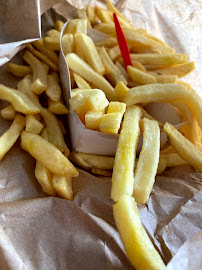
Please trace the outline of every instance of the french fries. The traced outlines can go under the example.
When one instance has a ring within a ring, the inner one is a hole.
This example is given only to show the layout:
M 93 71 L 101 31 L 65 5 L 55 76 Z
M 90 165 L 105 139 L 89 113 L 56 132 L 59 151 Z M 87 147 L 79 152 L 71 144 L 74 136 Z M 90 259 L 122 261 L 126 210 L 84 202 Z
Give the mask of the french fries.
M 46 90 L 46 94 L 52 101 L 56 102 L 60 101 L 61 95 L 61 89 L 59 84 L 58 81 L 54 75 L 50 75 L 50 73 L 47 78 L 48 80 L 48 86 Z
M 36 115 L 28 114 L 30 115 L 26 115 L 25 120 L 25 129 L 26 131 L 31 133 L 40 134 L 43 128 L 43 124 L 37 119 L 37 115 Z
M 68 200 L 73 200 L 72 182 L 72 178 L 71 177 L 67 177 L 55 174 L 53 174 L 52 181 L 53 187 L 56 191 L 59 196 Z
M 5 119 L 10 120 L 14 120 L 15 116 L 16 116 L 16 112 L 13 106 L 11 105 L 10 105 L 5 108 L 1 110 L 1 116 Z
M 10 72 L 14 75 L 18 77 L 23 77 L 31 73 L 32 73 L 32 69 L 29 67 L 31 66 L 19 65 L 12 63 L 8 63 L 8 68 Z

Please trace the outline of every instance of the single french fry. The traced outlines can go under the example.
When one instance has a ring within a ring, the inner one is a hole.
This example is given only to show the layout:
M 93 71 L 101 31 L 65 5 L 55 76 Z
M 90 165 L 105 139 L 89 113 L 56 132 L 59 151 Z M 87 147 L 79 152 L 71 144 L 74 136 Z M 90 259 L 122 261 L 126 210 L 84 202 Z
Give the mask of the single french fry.
M 56 21 L 55 22 L 54 26 L 55 30 L 56 30 L 60 32 L 61 32 L 64 25 L 64 22 L 60 21 L 62 20 L 58 20 Z
M 73 34 L 69 33 L 68 33 L 64 35 L 63 34 L 62 41 L 62 48 L 65 56 L 66 55 L 69 53 L 72 53 L 73 52 L 74 42 Z
M 13 89 L 8 87 L 1 84 L 0 85 L 0 99 L 10 102 L 13 106 L 15 110 L 24 114 L 32 114 L 39 113 L 40 111 L 40 109 L 23 93 L 18 90 Z
M 72 54 L 68 54 L 66 57 L 66 60 L 69 66 L 69 68 L 81 76 L 88 81 L 92 83 L 106 94 L 107 98 L 111 101 L 113 100 L 117 100 L 117 96 L 115 92 L 114 93 L 114 89 L 105 78 L 96 72 L 86 63 L 80 58 L 75 54 L 73 53 Z
M 164 153 L 163 155 L 161 151 L 160 155 L 160 159 L 161 158 L 166 160 L 166 166 L 169 167 L 173 167 L 178 166 L 185 165 L 188 163 L 180 157 L 177 153 Z
M 65 114 L 69 113 L 69 112 L 65 105 L 60 101 L 58 101 L 56 102 L 49 99 L 48 102 L 48 107 L 49 111 L 50 111 L 55 114 Z
M 141 84 L 155 84 L 157 82 L 156 78 L 138 69 L 131 66 L 127 66 L 127 69 L 128 75 L 131 79 L 133 81 L 137 82 Z
M 33 81 L 31 87 L 31 91 L 35 92 L 36 94 L 40 94 L 44 92 L 47 88 L 47 74 L 48 72 L 44 66 L 31 52 L 27 51 L 26 51 L 23 57 L 26 62 L 31 66 L 33 73 Z
M 137 206 L 135 200 L 130 196 L 122 196 L 118 202 L 113 205 L 113 213 L 116 225 L 118 230 L 125 249 L 127 255 L 135 269 L 140 270 L 161 270 L 165 269 L 165 265 L 163 261 L 157 251 L 153 245 L 142 224 L 140 218 Z
M 121 101 L 122 101 L 124 97 L 128 91 L 129 90 L 127 86 L 121 81 L 118 81 L 120 82 L 116 85 L 115 90 L 114 90 L 118 97 L 118 100 Z
M 126 110 L 126 104 L 121 102 L 110 102 L 108 108 L 107 112 L 108 114 L 111 113 L 118 112 L 122 114 L 122 116 L 123 116 Z
M 146 72 L 146 70 L 144 66 L 139 62 L 135 60 L 132 60 L 133 67 L 145 72 Z M 118 63 L 119 63 L 123 66 L 124 65 L 123 58 L 121 57 L 117 59 Z
M 116 37 L 116 32 L 114 24 L 108 23 L 98 23 L 100 24 L 96 24 L 94 27 L 94 29 L 101 32 L 111 36 L 114 37 Z
M 164 158 L 160 156 L 158 165 L 157 174 L 157 175 L 162 174 L 165 170 L 167 166 L 167 162 L 165 158 L 164 160 Z
M 175 83 L 177 82 L 177 78 L 179 78 L 175 75 L 154 75 L 152 76 L 156 79 L 157 83 Z
M 160 65 L 155 64 L 151 64 L 149 65 L 144 65 L 145 69 L 148 71 L 153 71 L 153 75 L 156 74 L 157 76 L 156 70 L 161 69 L 167 68 L 171 66 L 167 65 L 162 65 L 158 64 Z
M 61 92 L 62 92 L 59 84 L 58 81 L 54 75 L 50 75 L 49 73 L 48 78 L 48 88 L 47 86 L 46 94 L 51 100 L 55 102 L 59 102 L 61 97 Z
M 83 89 L 91 89 L 90 85 L 79 75 L 77 73 L 73 72 L 73 76 L 76 83 L 78 87 L 78 88 Z
M 89 4 L 88 3 L 86 10 L 87 15 L 88 19 L 92 25 L 93 24 L 94 24 L 96 20 L 95 10 L 94 7 Z
M 59 38 L 60 38 L 60 32 L 54 29 L 50 29 L 50 30 L 46 32 L 46 34 L 48 37 Z
M 113 47 L 109 49 L 111 50 L 108 51 L 109 56 L 113 62 L 114 61 L 118 59 L 116 58 L 118 58 L 121 56 L 121 52 L 118 44 Z
M 59 58 L 57 54 L 52 50 L 49 50 L 44 47 L 44 43 L 43 38 L 40 39 L 32 43 L 38 50 L 49 58 L 55 63 L 58 64 L 59 62 Z
M 139 125 L 139 121 L 141 117 L 141 111 L 139 107 L 135 106 L 131 106 L 126 110 L 121 131 L 119 138 L 115 159 L 113 171 L 112 180 L 111 198 L 116 202 L 120 200 L 123 195 L 131 195 L 132 197 L 133 191 L 133 185 L 134 181 L 133 178 L 135 162 L 136 152 L 140 131 Z
M 85 114 L 90 110 L 89 105 L 87 102 L 87 101 L 83 95 L 81 94 L 83 93 L 78 93 L 70 99 L 69 102 L 73 110 L 74 111 L 76 112 L 83 124 L 84 122 L 85 124 Z
M 115 64 L 120 71 L 123 76 L 124 77 L 126 81 L 126 84 L 124 80 L 123 84 L 124 83 L 125 84 L 127 85 L 128 77 L 127 71 L 125 69 L 117 60 L 115 63 Z
M 107 177 L 111 177 L 112 175 L 112 171 L 108 170 L 93 168 L 91 169 L 92 173 L 93 173 L 97 175 L 99 175 Z
M 5 119 L 10 120 L 14 120 L 14 119 L 16 115 L 16 111 L 12 105 L 8 105 L 8 106 L 1 110 L 1 116 Z
M 169 142 L 174 148 L 181 158 L 186 161 L 190 164 L 197 170 L 200 172 L 202 172 L 202 151 L 201 151 L 195 147 L 193 143 L 192 143 L 187 139 L 177 130 L 170 124 L 168 123 L 167 122 L 164 126 L 164 131 L 167 135 L 169 140 Z
M 30 66 L 20 65 L 12 63 L 8 63 L 8 70 L 14 75 L 18 77 L 23 77 L 27 75 L 32 73 L 32 68 L 31 70 Z
M 131 60 L 134 60 L 139 62 L 144 65 L 165 65 L 169 66 L 170 65 L 186 63 L 188 58 L 187 59 L 187 55 L 183 54 L 144 54 L 130 54 L 131 58 Z
M 36 134 L 30 133 L 23 131 L 21 135 L 21 147 L 37 160 L 39 161 L 52 172 L 52 173 L 69 177 L 77 177 L 79 173 L 77 170 L 67 158 L 51 143 L 47 141 L 40 136 Z
M 58 195 L 63 198 L 69 200 L 73 200 L 72 180 L 72 178 L 71 177 L 67 177 L 55 174 L 53 174 L 52 181 L 53 186 Z
M 95 46 L 98 47 L 112 48 L 112 47 L 116 46 L 118 42 L 116 38 L 114 37 L 108 37 L 110 38 L 103 39 L 99 41 L 95 42 Z
M 67 26 L 66 29 L 65 33 L 72 33 L 74 35 L 76 33 L 82 33 L 87 34 L 87 19 L 74 19 L 69 21 Z
M 60 38 L 58 37 L 45 37 L 44 40 L 44 47 L 49 50 L 58 51 L 60 50 Z
M 176 83 L 180 84 L 185 85 L 188 89 L 189 90 L 192 88 L 190 84 L 186 82 L 179 80 L 178 79 Z
M 109 133 L 113 134 L 117 134 L 120 128 L 122 119 L 122 114 L 118 112 L 113 112 L 115 113 L 104 114 L 101 118 L 100 124 L 99 128 L 101 132 Z
M 24 128 L 25 124 L 25 121 L 23 116 L 19 114 L 17 114 L 13 122 L 9 128 L 0 138 L 0 161 L 12 147 L 14 145 L 21 133 Z
M 85 115 L 85 124 L 86 128 L 90 129 L 99 130 L 100 122 L 103 115 L 103 112 L 101 111 L 88 111 Z
M 143 145 L 140 153 L 135 172 L 134 177 L 134 186 L 133 195 L 137 203 L 145 204 L 148 200 L 154 184 L 155 178 L 157 171 L 159 161 L 160 141 L 160 131 L 159 126 L 157 121 L 145 118 L 140 121 L 140 127 L 143 132 Z
M 43 128 L 43 124 L 37 119 L 36 115 L 28 114 L 27 116 L 26 114 L 25 123 L 25 130 L 28 132 L 38 134 L 42 131 Z
M 87 26 L 90 28 L 92 28 L 91 24 L 88 18 L 87 13 L 85 9 L 77 9 L 77 12 L 76 10 L 78 18 L 81 19 L 86 19 L 87 21 Z

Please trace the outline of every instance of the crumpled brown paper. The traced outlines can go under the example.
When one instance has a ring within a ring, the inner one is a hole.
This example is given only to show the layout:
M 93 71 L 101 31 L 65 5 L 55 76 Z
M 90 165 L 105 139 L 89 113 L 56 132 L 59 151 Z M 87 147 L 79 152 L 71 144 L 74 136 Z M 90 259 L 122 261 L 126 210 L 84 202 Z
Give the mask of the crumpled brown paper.
M 110 198 L 111 179 L 95 177 L 81 170 L 78 178 L 73 179 L 74 200 L 73 202 L 58 198 L 47 197 L 42 191 L 34 176 L 35 161 L 19 147 L 19 140 L 0 163 L 0 270 L 33 269 L 96 269 L 101 270 L 106 269 L 134 269 L 128 260 L 114 223 L 112 211 L 112 202 Z M 202 175 L 195 172 L 189 165 L 179 168 L 167 169 L 162 176 L 157 176 L 151 197 L 146 205 L 139 205 L 140 217 L 147 232 L 164 260 L 168 264 L 167 269 L 172 270 L 184 270 L 200 269 L 202 262 L 201 250 L 202 246 Z M 201 72 L 200 53 L 201 28 L 199 18 L 200 2 L 184 1 L 175 2 L 170 0 L 165 2 L 154 0 L 150 1 L 144 0 L 135 2 L 130 1 L 118 1 L 117 7 L 124 9 L 124 14 L 131 18 L 136 26 L 143 27 L 153 34 L 163 38 L 180 52 L 187 52 L 191 60 L 196 60 L 196 70 L 186 78 L 190 82 L 198 92 L 202 91 L 199 72 Z M 15 87 L 17 79 L 7 72 L 6 64 L 0 70 L 0 83 Z M 15 44 L 11 43 L 7 49 L 4 44 L 0 44 L 0 59 L 9 59 L 18 51 L 19 45 L 15 48 Z M 49 11 L 42 15 L 42 30 L 50 29 L 56 16 L 53 11 Z M 30 1 L 34 6 L 30 15 L 31 19 L 36 18 L 36 13 L 40 15 L 38 1 Z M 0 135 L 9 127 L 10 122 L 0 118 Z M 69 10 L 67 3 L 63 9 L 60 2 L 54 9 L 59 11 L 61 15 L 65 10 Z M 87 1 L 76 1 L 76 7 L 84 7 Z M 39 37 L 40 31 L 36 35 L 24 36 L 26 40 Z M 53 1 L 43 1 L 43 10 L 45 11 L 48 2 L 52 4 L 57 2 Z M 15 57 L 15 61 L 19 62 L 21 58 L 21 52 Z M 0 109 L 6 106 L 6 102 L 0 101 Z M 0 4 L 0 14 L 7 9 Z M 3 55 L 2 48 L 10 54 Z M 18 40 L 20 44 L 26 42 Z M 186 37 L 185 33 L 190 33 Z

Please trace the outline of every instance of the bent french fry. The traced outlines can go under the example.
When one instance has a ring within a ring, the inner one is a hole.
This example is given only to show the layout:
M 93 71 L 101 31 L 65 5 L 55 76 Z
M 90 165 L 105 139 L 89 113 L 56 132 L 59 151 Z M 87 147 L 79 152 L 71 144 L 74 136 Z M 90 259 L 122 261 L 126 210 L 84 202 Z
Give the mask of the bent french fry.
M 166 269 L 162 259 L 153 245 L 143 226 L 142 226 L 137 206 L 135 200 L 130 196 L 122 196 L 118 202 L 113 206 L 113 213 L 116 225 L 128 257 L 135 269 L 140 270 L 161 270 Z
M 0 160 L 2 160 L 2 159 L 5 155 L 11 148 L 14 145 L 21 133 L 24 128 L 25 124 L 25 121 L 23 116 L 19 114 L 17 114 L 13 122 L 9 128 L 0 138 Z
M 1 84 L 0 85 L 0 99 L 10 102 L 13 106 L 15 110 L 24 114 L 32 114 L 39 113 L 40 111 L 40 109 L 23 93 L 18 90 L 13 89 L 8 87 Z
M 71 177 L 67 177 L 55 174 L 53 174 L 52 181 L 53 186 L 58 195 L 63 198 L 69 200 L 73 200 L 72 180 L 72 178 Z
M 124 119 L 121 131 L 119 138 L 115 159 L 113 171 L 112 180 L 111 198 L 116 202 L 120 200 L 123 195 L 131 195 L 132 197 L 133 191 L 133 182 L 134 184 L 133 178 L 135 162 L 136 152 L 138 140 L 140 132 L 139 125 L 139 121 L 141 117 L 141 111 L 139 107 L 135 106 L 130 106 L 126 111 L 124 115 Z
M 140 128 L 143 132 L 143 143 L 141 151 L 139 157 L 134 175 L 134 188 L 133 195 L 137 203 L 143 204 L 147 202 L 149 198 L 150 194 L 152 190 L 156 175 L 159 161 L 160 141 L 160 131 L 159 126 L 157 121 L 145 118 L 140 121 Z
M 1 110 L 1 116 L 5 119 L 10 120 L 14 120 L 15 116 L 16 116 L 16 112 L 13 106 L 11 105 L 10 105 L 5 108 Z
M 193 143 L 192 143 L 187 139 L 177 130 L 170 124 L 168 123 L 167 122 L 164 126 L 164 131 L 167 135 L 170 143 L 175 149 L 179 156 L 190 164 L 197 170 L 200 172 L 202 172 L 202 151 L 201 151 L 195 147 Z
M 46 69 L 43 65 L 33 54 L 28 51 L 26 51 L 23 57 L 26 62 L 31 66 L 33 73 L 33 81 L 31 86 L 31 90 L 37 94 L 41 94 L 43 92 L 47 89 L 47 73 L 48 73 Z
M 114 93 L 114 89 L 105 78 L 96 72 L 86 63 L 79 57 L 76 54 L 72 53 L 73 54 L 69 54 L 66 56 L 66 60 L 70 69 L 77 73 L 85 79 L 93 84 L 104 92 L 109 100 L 111 101 L 113 100 L 117 100 L 118 98 L 115 92 Z
M 31 73 L 32 73 L 32 68 L 31 70 L 30 66 L 20 65 L 12 63 L 8 63 L 8 70 L 14 75 L 18 77 L 23 77 Z
M 67 158 L 51 143 L 42 138 L 41 136 L 23 131 L 21 135 L 21 147 L 37 160 L 39 161 L 52 172 L 52 173 L 69 177 L 77 177 L 79 173 L 77 170 Z

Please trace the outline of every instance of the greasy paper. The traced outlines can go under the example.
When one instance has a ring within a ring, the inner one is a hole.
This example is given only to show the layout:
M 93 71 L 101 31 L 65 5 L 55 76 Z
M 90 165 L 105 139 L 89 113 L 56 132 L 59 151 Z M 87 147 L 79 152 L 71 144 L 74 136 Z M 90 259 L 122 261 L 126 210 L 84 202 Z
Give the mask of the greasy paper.
M 69 201 L 59 198 L 48 197 L 41 189 L 34 176 L 35 161 L 30 155 L 21 150 L 19 140 L 0 163 L 0 269 L 34 269 L 100 269 L 134 269 L 128 260 L 114 223 L 112 208 L 113 203 L 110 198 L 111 178 L 96 177 L 81 170 L 79 177 L 73 179 L 74 202 Z M 201 265 L 202 231 L 202 175 L 189 166 L 167 169 L 161 176 L 157 176 L 153 191 L 147 204 L 138 206 L 142 223 L 165 262 L 169 270 L 183 269 L 187 270 L 200 269 Z M 187 53 L 191 60 L 196 61 L 196 70 L 185 78 L 199 94 L 202 90 L 200 74 L 201 70 L 200 56 L 201 58 L 200 35 L 201 28 L 199 15 L 201 6 L 201 2 L 189 1 L 151 1 L 143 0 L 134 2 L 135 1 L 118 1 L 117 5 L 136 27 L 143 27 L 150 33 L 163 39 L 181 53 Z M 17 44 L 1 42 L 0 47 L 0 60 L 3 59 L 2 63 L 8 60 L 18 51 L 24 47 L 20 45 L 40 36 L 40 31 L 30 34 L 35 29 L 39 29 L 40 20 L 35 24 L 27 24 L 26 28 L 30 27 L 30 31 L 24 32 L 24 40 L 16 40 Z M 18 80 L 8 72 L 5 64 L 0 70 L 0 83 L 15 87 Z M 42 32 L 51 28 L 56 17 L 55 12 L 51 10 L 42 15 Z M 32 1 L 32 11 L 29 16 L 32 22 L 40 14 L 38 1 Z M 53 8 L 60 13 L 71 10 L 72 17 L 76 9 L 60 3 Z M 0 136 L 10 126 L 11 122 L 0 118 Z M 6 14 L 8 6 L 0 4 L 0 14 Z M 19 62 L 23 60 L 21 51 L 11 62 Z M 76 1 L 76 7 L 84 7 L 87 1 Z M 22 16 L 19 31 L 23 32 L 23 18 Z M 0 110 L 8 103 L 0 101 Z M 45 11 L 46 1 L 41 1 L 43 5 Z M 55 1 L 48 1 L 51 5 Z

